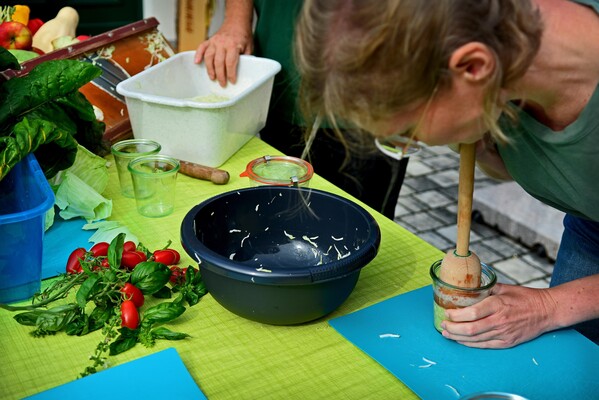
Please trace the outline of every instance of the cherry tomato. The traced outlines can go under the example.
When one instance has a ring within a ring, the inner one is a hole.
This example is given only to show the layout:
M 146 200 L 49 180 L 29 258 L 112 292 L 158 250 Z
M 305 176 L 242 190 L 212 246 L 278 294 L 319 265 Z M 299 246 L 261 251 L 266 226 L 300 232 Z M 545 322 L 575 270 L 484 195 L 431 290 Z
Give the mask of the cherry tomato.
M 129 251 L 123 252 L 121 262 L 121 266 L 131 270 L 135 268 L 135 266 L 141 262 L 148 260 L 146 256 L 142 251 L 134 250 L 136 251 Z
M 110 266 L 109 262 L 107 258 L 103 258 L 100 263 L 101 266 L 108 269 L 110 268 Z
M 180 255 L 176 250 L 170 249 L 165 249 L 163 250 L 158 250 L 154 251 L 153 255 L 154 261 L 169 265 L 177 264 L 180 260 Z
M 137 248 L 136 244 L 132 241 L 126 241 L 123 245 L 123 252 L 128 251 L 136 251 L 137 249 Z
M 84 259 L 86 255 L 86 249 L 82 248 L 77 248 L 69 255 L 68 260 L 66 266 L 66 272 L 69 274 L 77 274 L 83 271 L 80 261 L 80 259 Z
M 182 285 L 185 281 L 185 276 L 182 269 L 175 265 L 174 266 L 170 266 L 171 274 L 171 278 L 170 276 L 169 280 L 174 286 Z
M 126 300 L 121 303 L 120 311 L 121 309 L 121 314 L 122 326 L 131 329 L 136 329 L 139 324 L 139 314 L 135 305 L 133 301 L 130 300 Z
M 144 296 L 140 289 L 130 283 L 126 283 L 120 290 L 123 294 L 124 300 L 131 300 L 135 305 L 138 308 L 142 307 L 145 301 Z
M 171 272 L 171 276 L 168 280 L 175 286 L 182 285 L 186 280 L 186 272 L 188 268 L 187 267 L 181 268 L 175 265 L 176 266 L 170 266 Z M 192 267 L 196 273 L 197 273 L 198 270 Z
M 94 245 L 90 250 L 90 251 L 94 257 L 107 256 L 108 253 L 109 243 L 105 242 L 99 242 Z

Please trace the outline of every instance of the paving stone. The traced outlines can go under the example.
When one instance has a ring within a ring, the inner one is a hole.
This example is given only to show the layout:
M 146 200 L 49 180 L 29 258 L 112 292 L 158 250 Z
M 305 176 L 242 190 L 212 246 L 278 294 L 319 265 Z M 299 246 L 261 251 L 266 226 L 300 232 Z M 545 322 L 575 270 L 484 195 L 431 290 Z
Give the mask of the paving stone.
M 406 176 L 420 176 L 424 175 L 429 174 L 434 170 L 422 161 L 417 159 L 411 159 L 408 164 L 406 172 Z
M 442 251 L 446 251 L 454 245 L 443 237 L 439 235 L 433 231 L 428 231 L 426 232 L 419 233 L 419 237 L 424 240 L 438 249 Z
M 429 179 L 430 174 L 426 176 L 423 176 L 405 179 L 403 184 L 412 188 L 416 192 L 434 189 L 438 188 L 438 184 Z
M 413 195 L 417 200 L 425 204 L 431 209 L 442 207 L 451 204 L 453 200 L 438 192 L 434 190 L 430 190 L 428 191 L 420 192 Z
M 473 208 L 479 211 L 488 224 L 497 227 L 511 237 L 521 241 L 530 247 L 540 244 L 544 247 L 550 258 L 555 259 L 563 231 L 562 221 L 564 213 L 550 207 L 533 198 L 514 182 L 508 182 L 475 191 L 474 195 Z
M 435 230 L 437 233 L 444 237 L 451 242 L 455 244 L 457 239 L 457 223 L 452 225 L 443 227 Z M 470 237 L 470 242 L 475 242 L 480 241 L 481 238 L 475 232 L 471 232 Z
M 420 212 L 428 208 L 426 205 L 418 201 L 415 197 L 411 196 L 407 196 L 409 197 L 400 198 L 397 202 L 409 210 L 413 212 L 411 213 Z
M 485 224 L 477 223 L 476 221 L 472 221 L 471 225 L 471 229 L 475 232 L 483 239 L 493 238 L 498 236 L 498 232 L 494 229 L 490 227 Z
M 441 193 L 442 193 L 447 197 L 453 199 L 454 202 L 457 208 L 458 191 L 458 187 L 457 185 L 453 185 L 445 188 L 438 188 L 437 190 Z
M 417 232 L 422 232 L 430 230 L 435 229 L 443 225 L 443 223 L 433 217 L 429 214 L 425 212 L 420 212 L 403 217 L 402 221 L 416 228 Z
M 457 220 L 457 216 L 455 212 L 450 212 L 447 208 L 441 207 L 438 208 L 430 209 L 429 213 L 433 216 L 447 225 L 455 224 Z
M 458 154 L 456 153 L 447 146 L 428 146 L 422 150 L 437 155 L 452 155 L 456 158 L 459 158 Z
M 459 174 L 457 170 L 448 170 L 437 173 L 431 174 L 428 178 L 436 184 L 442 187 L 447 187 L 457 185 L 459 181 Z
M 400 200 L 404 197 L 406 197 L 411 195 L 416 192 L 414 190 L 414 189 L 409 186 L 410 185 L 402 184 L 400 191 L 398 200 Z
M 398 224 L 399 225 L 410 232 L 418 236 L 419 236 L 420 232 L 414 227 L 402 220 L 403 221 L 396 221 Z
M 447 155 L 443 155 L 441 156 L 431 157 L 423 160 L 423 164 L 428 166 L 435 170 L 455 169 L 459 167 L 459 159 L 454 158 Z
M 495 269 L 496 274 L 498 283 L 511 284 L 516 285 L 520 283 L 504 274 L 499 270 Z
M 498 236 L 500 237 L 491 238 L 487 240 L 485 244 L 490 247 L 495 251 L 508 257 L 512 257 L 520 255 L 528 251 L 525 248 L 509 238 Z
M 546 258 L 542 257 L 532 253 L 522 255 L 522 259 L 529 264 L 545 272 L 546 274 L 551 275 L 554 267 L 554 263 Z
M 488 265 L 494 266 L 495 263 L 503 259 L 504 257 L 498 253 L 497 253 L 487 246 L 482 242 L 475 243 L 471 243 L 470 250 L 474 252 L 479 258 L 481 262 L 483 262 Z
M 395 220 L 400 220 L 402 217 L 407 215 L 411 213 L 411 211 L 402 204 L 403 203 L 398 202 L 395 208 Z
M 544 278 L 545 274 L 541 271 L 528 264 L 521 259 L 516 257 L 514 257 L 495 263 L 493 266 L 507 276 L 510 277 L 519 283 L 524 283 L 536 279 Z

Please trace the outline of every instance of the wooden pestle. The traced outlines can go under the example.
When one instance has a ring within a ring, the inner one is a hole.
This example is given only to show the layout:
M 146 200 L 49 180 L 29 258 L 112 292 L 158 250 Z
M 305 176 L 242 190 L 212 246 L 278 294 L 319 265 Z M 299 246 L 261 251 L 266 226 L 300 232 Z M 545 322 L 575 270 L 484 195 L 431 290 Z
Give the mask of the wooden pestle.
M 472 204 L 474 181 L 475 157 L 475 144 L 460 144 L 460 153 L 459 184 L 458 195 L 457 234 L 456 249 L 448 252 L 443 259 L 440 270 L 439 277 L 441 280 L 452 285 L 465 288 L 475 288 L 480 286 L 481 280 L 481 265 L 478 256 L 469 250 L 469 245 L 471 224 Z
M 205 166 L 198 164 L 180 160 L 180 168 L 179 172 L 183 174 L 194 178 L 211 181 L 216 184 L 226 184 L 229 180 L 229 172 L 215 168 Z

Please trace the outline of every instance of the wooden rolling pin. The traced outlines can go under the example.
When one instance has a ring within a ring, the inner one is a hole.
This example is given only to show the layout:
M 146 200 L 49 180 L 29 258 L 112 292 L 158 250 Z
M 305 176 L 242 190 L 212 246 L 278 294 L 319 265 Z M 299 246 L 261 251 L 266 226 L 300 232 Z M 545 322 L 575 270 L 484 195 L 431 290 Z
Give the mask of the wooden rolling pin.
M 480 286 L 481 280 L 481 265 L 478 256 L 469 250 L 469 245 L 471 225 L 472 203 L 474 184 L 475 158 L 475 144 L 460 144 L 460 160 L 459 179 L 458 198 L 457 233 L 456 249 L 448 252 L 445 256 L 442 262 L 439 276 L 442 281 L 459 287 L 470 288 L 475 288 Z
M 215 168 L 209 167 L 194 163 L 186 161 L 180 160 L 180 168 L 179 172 L 185 175 L 195 178 L 199 179 L 212 181 L 214 183 L 219 185 L 228 183 L 230 177 L 227 171 Z

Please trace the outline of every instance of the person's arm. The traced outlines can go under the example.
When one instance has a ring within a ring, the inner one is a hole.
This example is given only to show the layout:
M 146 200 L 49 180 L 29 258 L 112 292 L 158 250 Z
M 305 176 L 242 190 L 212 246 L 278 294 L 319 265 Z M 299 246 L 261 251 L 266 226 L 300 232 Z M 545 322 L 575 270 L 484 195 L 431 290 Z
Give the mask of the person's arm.
M 492 295 L 475 305 L 461 309 L 446 310 L 447 321 L 442 322 L 443 334 L 446 338 L 451 339 L 470 347 L 489 348 L 507 348 L 533 339 L 546 332 L 570 326 L 585 321 L 599 318 L 599 274 L 568 282 L 548 289 L 536 289 L 498 283 L 492 291 Z
M 252 25 L 253 13 L 253 0 L 226 0 L 225 15 L 223 23 L 217 32 L 211 37 L 199 45 L 196 51 L 195 62 L 198 63 L 204 62 L 209 76 L 212 80 L 217 79 L 221 86 L 225 86 L 228 81 L 235 83 L 238 63 L 240 54 L 251 54 L 253 50 Z

